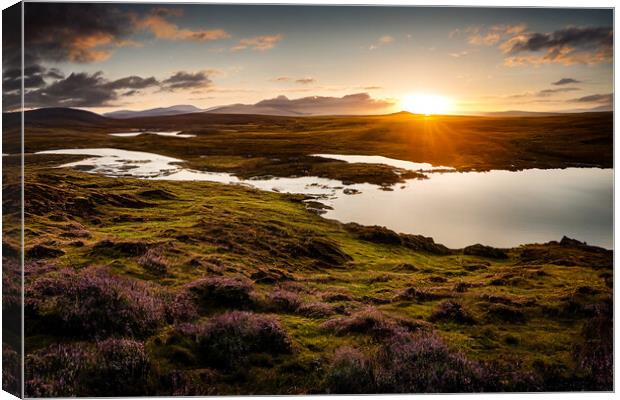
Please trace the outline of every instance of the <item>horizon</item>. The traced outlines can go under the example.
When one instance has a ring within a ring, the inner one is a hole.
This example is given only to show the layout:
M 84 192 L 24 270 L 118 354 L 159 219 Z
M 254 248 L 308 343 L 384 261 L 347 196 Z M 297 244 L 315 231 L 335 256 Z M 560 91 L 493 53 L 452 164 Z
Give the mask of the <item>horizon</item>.
M 418 114 L 468 115 L 510 111 L 563 113 L 611 110 L 613 106 L 612 9 L 501 9 L 461 8 L 457 17 L 451 9 L 427 7 L 268 6 L 156 4 L 65 4 L 26 3 L 25 23 L 34 28 L 25 33 L 25 108 L 72 107 L 103 114 L 121 110 L 134 111 L 190 104 L 202 109 L 234 105 L 250 105 L 324 115 L 371 115 L 408 111 Z M 20 75 L 8 73 L 17 60 L 5 60 L 5 87 L 16 86 Z M 5 111 L 19 106 L 15 90 L 4 95 Z

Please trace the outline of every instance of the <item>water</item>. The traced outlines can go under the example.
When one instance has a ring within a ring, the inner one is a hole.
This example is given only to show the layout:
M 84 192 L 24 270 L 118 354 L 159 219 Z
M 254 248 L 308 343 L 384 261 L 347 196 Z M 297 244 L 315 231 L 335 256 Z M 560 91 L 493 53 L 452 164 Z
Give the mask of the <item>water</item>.
M 320 201 L 332 207 L 324 216 L 344 222 L 355 222 L 366 225 L 382 225 L 399 232 L 428 235 L 451 248 L 459 248 L 476 243 L 500 247 L 513 247 L 521 244 L 558 240 L 564 235 L 607 248 L 613 248 L 613 169 L 577 168 L 542 170 L 471 172 L 429 172 L 429 180 L 410 180 L 393 186 L 393 191 L 386 191 L 377 185 L 367 184 L 344 185 L 338 180 L 313 177 L 259 179 L 242 180 L 230 174 L 198 171 L 181 167 L 179 159 L 149 153 L 109 149 L 72 149 L 41 152 L 51 154 L 80 154 L 93 157 L 62 165 L 111 176 L 129 176 L 146 179 L 185 180 L 198 180 L 251 186 L 262 190 L 313 195 Z M 422 163 L 413 163 L 380 157 L 381 162 L 400 168 L 429 171 L 446 169 Z M 319 155 L 324 157 L 353 162 L 379 162 L 375 156 Z
M 180 131 L 171 131 L 167 132 L 161 131 L 141 131 L 137 132 L 133 132 L 113 133 L 109 134 L 110 136 L 121 137 L 135 137 L 140 135 L 147 134 L 169 137 L 186 138 L 191 138 L 196 137 L 196 135 L 190 134 L 181 134 Z
M 401 160 L 380 156 L 356 155 L 328 154 L 311 154 L 311 156 L 331 159 L 345 161 L 349 163 L 383 164 L 397 168 L 415 171 L 453 170 L 455 168 L 449 167 L 437 166 L 427 163 L 419 163 Z

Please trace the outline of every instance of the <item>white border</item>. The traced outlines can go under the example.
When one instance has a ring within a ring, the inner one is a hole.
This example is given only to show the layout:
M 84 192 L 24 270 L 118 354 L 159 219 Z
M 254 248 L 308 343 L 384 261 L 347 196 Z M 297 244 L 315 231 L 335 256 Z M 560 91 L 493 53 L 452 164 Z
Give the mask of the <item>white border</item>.
M 390 0 L 386 1 L 356 0 L 316 0 L 312 1 L 296 0 L 281 1 L 277 0 L 260 1 L 256 0 L 200 1 L 150 0 L 137 0 L 132 3 L 187 3 L 218 4 L 297 4 L 320 5 L 361 5 L 384 6 L 452 6 L 487 7 L 509 7 L 582 8 L 611 8 L 616 7 L 614 1 L 606 0 L 548 0 L 542 1 L 488 0 L 464 0 L 424 1 Z M 472 397 L 492 400 L 496 399 L 511 400 L 527 398 L 531 399 L 540 396 L 550 400 L 603 399 L 615 398 L 615 393 L 572 393 L 550 393 L 546 394 L 524 393 L 496 394 L 469 394 L 447 395 L 452 399 L 471 399 Z M 415 396 L 447 396 L 445 395 L 379 395 L 357 396 L 328 396 L 318 395 L 311 398 L 337 400 L 346 400 L 359 397 L 377 399 L 399 398 L 406 399 L 411 399 Z M 614 249 L 618 249 L 619 228 L 614 214 Z M 264 399 L 299 399 L 301 396 L 260 396 Z M 614 211 L 620 204 L 620 200 L 616 194 L 617 186 L 614 178 Z M 0 0 L 1 9 L 3 9 L 17 2 L 10 0 Z M 0 400 L 14 399 L 15 397 L 3 391 L 0 394 Z M 619 366 L 619 352 L 614 347 L 614 365 Z M 618 339 L 618 329 L 617 318 L 615 318 L 614 329 L 614 338 Z M 615 164 L 615 156 L 618 152 L 618 144 L 614 139 L 614 166 Z M 619 377 L 617 372 L 614 378 L 614 387 L 618 388 Z M 244 399 L 250 396 L 232 396 L 227 399 Z M 614 278 L 614 295 L 618 290 L 618 281 Z M 614 62 L 614 77 L 618 71 L 618 64 Z M 617 115 L 614 111 L 614 133 L 617 119 Z M 126 3 L 130 1 L 106 1 L 112 3 Z M 617 26 L 617 16 L 614 11 L 614 26 Z M 614 79 L 614 105 L 615 103 L 616 83 Z M 175 399 L 179 397 L 159 397 L 166 399 Z M 614 298 L 614 311 L 617 305 Z

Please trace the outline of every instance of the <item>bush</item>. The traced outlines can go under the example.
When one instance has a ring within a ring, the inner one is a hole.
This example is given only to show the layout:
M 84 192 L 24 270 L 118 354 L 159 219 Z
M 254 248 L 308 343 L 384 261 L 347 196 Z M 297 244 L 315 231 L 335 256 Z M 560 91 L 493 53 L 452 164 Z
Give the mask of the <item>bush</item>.
M 296 293 L 288 290 L 276 289 L 270 293 L 268 297 L 270 302 L 270 305 L 276 310 L 287 312 L 295 312 L 302 303 L 300 296 Z
M 228 369 L 233 368 L 246 360 L 251 353 L 267 353 L 274 354 L 289 353 L 293 350 L 291 340 L 288 334 L 275 317 L 240 311 L 232 311 L 217 316 L 205 323 L 193 326 L 193 331 L 186 328 L 186 332 L 192 333 L 197 344 L 201 355 L 211 364 Z
M 450 350 L 436 334 L 420 334 L 415 336 L 399 334 L 389 339 L 381 349 L 377 357 L 375 376 L 378 392 L 391 393 L 451 393 L 480 391 L 482 387 L 483 370 L 479 365 L 467 359 L 463 354 Z
M 31 397 L 118 396 L 125 396 L 146 395 L 147 378 L 150 368 L 149 358 L 142 343 L 126 339 L 108 339 L 94 344 L 83 343 L 61 344 L 53 345 L 47 348 L 28 355 L 26 359 L 26 396 Z
M 2 343 L 2 389 L 16 396 L 19 396 L 21 392 L 21 369 L 22 367 L 20 355 L 9 345 L 6 343 Z
M 335 310 L 333 306 L 329 304 L 324 302 L 317 301 L 315 302 L 310 302 L 301 304 L 297 309 L 297 313 L 312 318 L 320 318 L 329 316 L 334 314 Z
M 613 329 L 613 303 L 611 298 L 606 299 L 608 300 L 598 303 L 594 308 L 595 315 L 584 324 L 581 334 L 582 340 L 580 344 L 576 346 L 573 352 L 573 356 L 577 365 L 577 373 L 586 379 L 584 390 L 608 391 L 613 390 L 613 344 L 614 340 Z
M 446 300 L 437 305 L 430 317 L 431 321 L 438 321 L 453 322 L 461 324 L 474 324 L 475 322 L 474 318 L 466 311 L 460 303 L 452 300 Z
M 368 357 L 358 350 L 348 346 L 344 346 L 337 349 L 328 369 L 326 377 L 326 385 L 329 393 L 346 394 L 358 394 L 373 393 L 375 388 L 373 372 L 371 362 Z
M 489 306 L 487 312 L 487 316 L 491 318 L 496 318 L 504 322 L 515 323 L 521 323 L 525 322 L 526 318 L 525 314 L 517 308 L 508 305 L 500 304 L 493 304 Z
M 374 308 L 369 307 L 350 316 L 332 319 L 322 324 L 323 329 L 332 331 L 339 335 L 354 333 L 368 334 L 376 338 L 383 338 L 403 332 L 414 331 L 427 327 L 424 323 L 390 315 L 385 314 Z
M 57 272 L 51 273 L 37 279 L 26 287 L 26 311 L 35 318 L 41 318 L 42 327 L 48 330 L 55 330 L 66 336 L 105 337 L 114 334 L 138 336 L 148 335 L 164 322 L 165 307 L 160 294 L 155 288 L 144 282 L 113 275 L 103 268 L 92 267 L 79 272 L 67 268 Z
M 190 293 L 196 296 L 197 300 L 204 305 L 214 304 L 222 306 L 245 308 L 252 304 L 251 296 L 254 288 L 253 282 L 247 278 L 240 276 L 214 276 L 201 279 L 191 283 L 187 287 Z
M 161 253 L 161 249 L 157 248 L 151 248 L 144 253 L 137 261 L 139 265 L 143 267 L 147 271 L 156 275 L 165 275 L 168 271 L 169 263 Z

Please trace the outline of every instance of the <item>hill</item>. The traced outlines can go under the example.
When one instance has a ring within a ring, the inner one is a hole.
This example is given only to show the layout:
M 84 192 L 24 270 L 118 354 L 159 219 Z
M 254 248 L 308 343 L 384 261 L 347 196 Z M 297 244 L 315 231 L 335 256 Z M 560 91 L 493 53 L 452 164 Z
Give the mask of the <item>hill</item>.
M 121 119 L 136 118 L 141 117 L 162 116 L 182 114 L 195 113 L 202 112 L 203 110 L 192 105 L 174 105 L 176 106 L 154 108 L 139 111 L 125 110 L 121 110 L 102 114 L 105 116 L 110 118 Z

